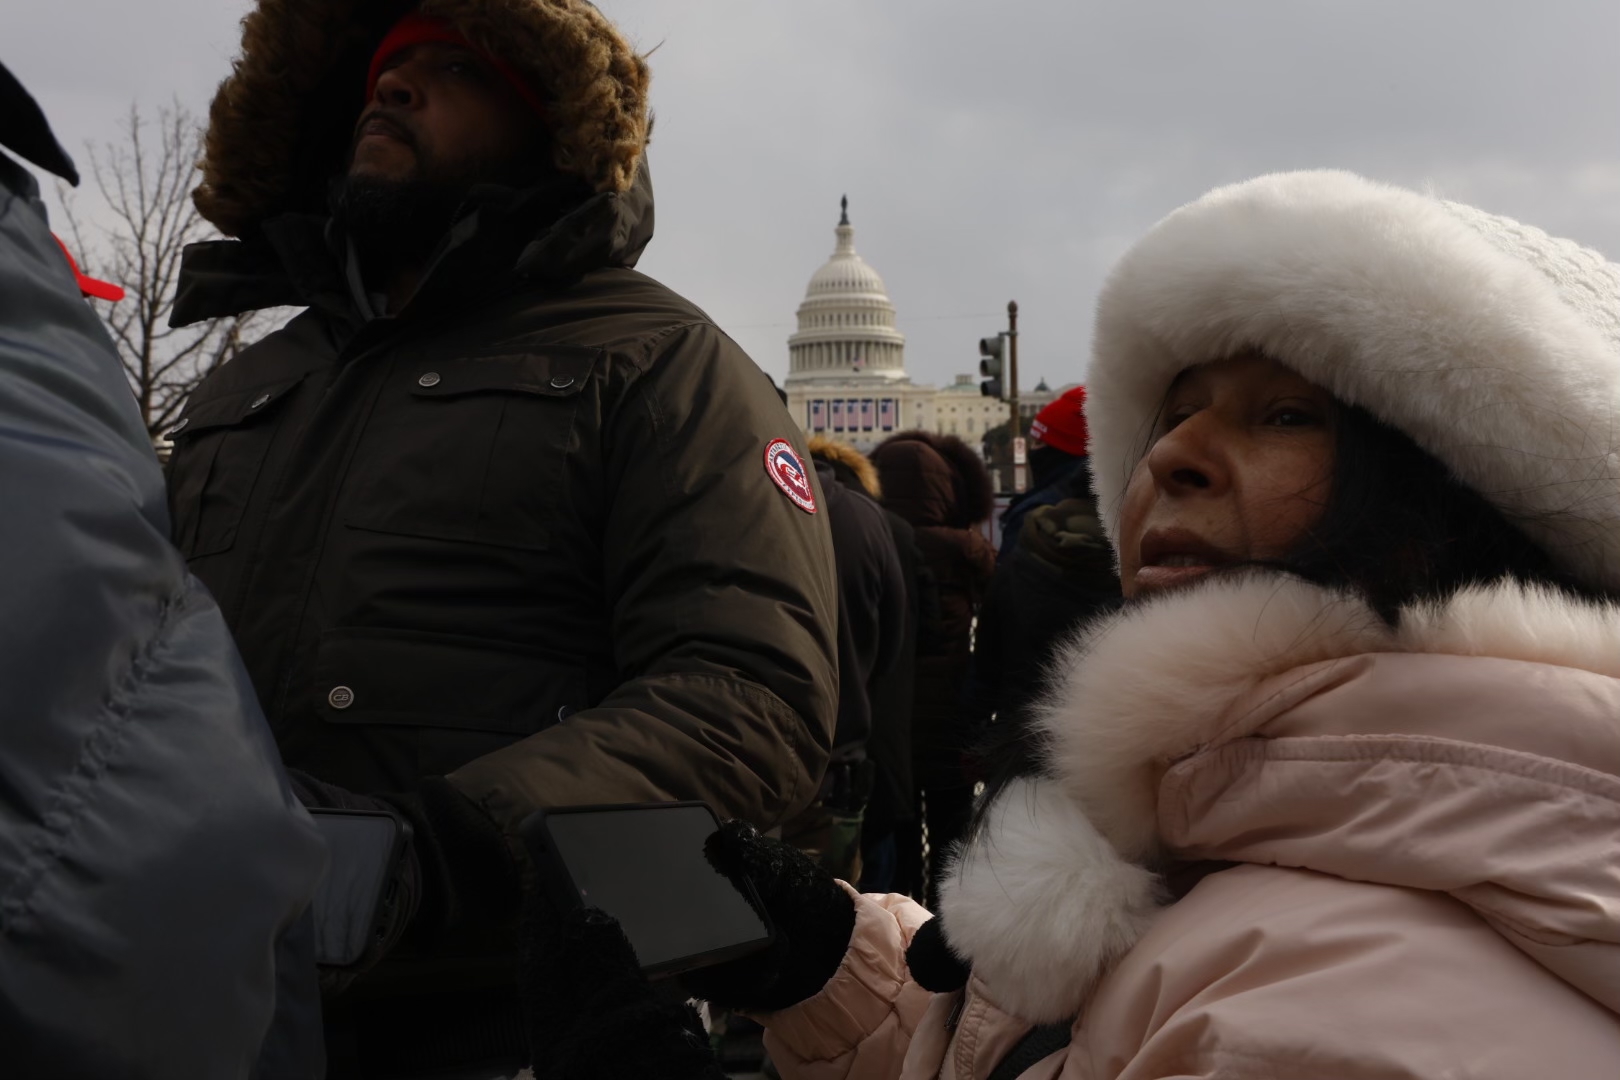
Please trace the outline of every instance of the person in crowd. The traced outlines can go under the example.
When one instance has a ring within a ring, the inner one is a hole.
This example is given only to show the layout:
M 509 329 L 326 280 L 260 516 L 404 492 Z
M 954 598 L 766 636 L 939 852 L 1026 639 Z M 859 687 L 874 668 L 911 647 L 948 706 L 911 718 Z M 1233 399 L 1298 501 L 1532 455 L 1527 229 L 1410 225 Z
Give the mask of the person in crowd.
M 808 448 L 828 495 L 836 555 L 840 549 L 840 531 L 832 491 L 835 483 L 863 506 L 862 522 L 872 520 L 863 507 L 875 507 L 882 519 L 886 538 L 882 543 L 895 558 L 895 566 L 884 569 L 881 595 L 861 597 L 861 591 L 848 588 L 841 554 L 840 568 L 841 609 L 863 603 L 866 612 L 856 614 L 850 633 L 862 631 L 881 640 L 881 662 L 856 665 L 864 678 L 850 691 L 841 677 L 841 715 L 843 695 L 857 690 L 870 721 L 863 752 L 871 767 L 871 782 L 860 831 L 860 874 L 836 876 L 860 882 L 878 891 L 902 891 L 894 831 L 900 822 L 912 820 L 911 714 L 914 689 L 918 623 L 924 589 L 933 583 L 923 573 L 914 530 L 904 518 L 881 506 L 882 490 L 877 471 L 868 458 L 852 445 L 817 435 Z M 840 672 L 851 670 L 843 661 L 841 649 Z M 868 572 L 858 577 L 875 581 Z M 937 610 L 937 595 L 930 602 Z M 881 545 L 872 538 L 873 550 Z
M 311 902 L 326 863 L 325 846 L 291 790 L 220 610 L 171 544 L 161 469 L 109 334 L 81 296 L 116 294 L 116 288 L 77 272 L 49 230 L 36 179 L 17 160 L 0 150 L 0 486 L 8 502 L 0 535 L 0 704 L 0 1033 L 7 1075 L 22 1077 L 251 1077 L 257 1080 L 302 1080 L 324 1071 Z M 4 66 L 0 66 L 0 146 L 73 183 L 79 178 L 34 100 Z
M 861 877 L 862 823 L 873 789 L 877 765 L 868 752 L 877 723 L 872 706 L 872 689 L 897 666 L 905 640 L 908 604 L 899 558 L 884 510 L 868 495 L 845 486 L 825 458 L 826 446 L 812 442 L 811 459 L 820 479 L 832 539 L 838 585 L 838 714 L 831 758 L 816 802 L 805 812 L 783 826 L 782 835 L 800 849 L 816 853 L 822 866 L 839 878 L 856 882 Z
M 1216 190 L 1167 217 L 1121 259 L 1099 300 L 1087 403 L 1098 506 L 1119 558 L 1125 607 L 1094 625 L 1059 659 L 1054 685 L 992 779 L 975 829 L 944 890 L 938 919 L 904 898 L 859 896 L 744 824 L 729 825 L 710 845 L 715 864 L 753 881 L 789 945 L 751 964 L 717 967 L 688 979 L 707 999 L 759 1011 L 776 1065 L 785 1079 L 900 1077 L 1157 1080 L 1192 1077 L 1605 1077 L 1620 1055 L 1620 553 L 1620 269 L 1589 250 L 1502 217 L 1337 171 L 1278 174 Z
M 885 504 L 913 527 L 921 554 L 937 588 L 939 621 L 920 630 L 912 729 L 913 767 L 919 805 L 916 819 L 924 826 L 931 858 L 924 870 L 924 895 L 935 895 L 940 857 L 966 828 L 972 809 L 972 779 L 963 771 L 970 740 L 963 726 L 960 700 L 971 653 L 972 626 L 994 570 L 995 551 L 979 529 L 993 512 L 993 488 L 982 459 L 958 437 L 915 431 L 900 433 L 884 441 L 870 455 L 881 479 Z M 923 839 L 912 834 L 903 846 L 921 851 Z
M 648 64 L 586 0 L 423 0 L 420 6 L 264 0 L 245 18 L 242 53 L 212 104 L 196 207 L 230 239 L 188 249 L 175 316 L 177 323 L 285 303 L 308 309 L 206 378 L 174 428 L 169 488 L 177 538 L 194 571 L 217 595 L 302 797 L 313 806 L 371 808 L 401 814 L 415 834 L 397 879 L 409 917 L 374 947 L 325 1010 L 332 1076 L 393 1076 L 474 1067 L 511 1073 L 527 1057 L 512 954 L 526 867 L 517 830 L 537 806 L 693 800 L 770 828 L 816 798 L 836 720 L 836 586 L 825 502 L 792 421 L 751 360 L 696 307 L 632 268 L 653 233 L 653 194 L 646 160 Z
M 1088 620 L 1119 605 L 1120 589 L 1114 559 L 1089 482 L 1089 471 L 1081 466 L 1051 488 L 1058 501 L 1036 507 L 1022 518 L 1022 538 L 998 565 L 976 627 L 971 668 L 963 694 L 967 728 L 981 744 L 992 743 L 997 726 L 1022 727 L 1028 723 L 1027 709 L 1040 696 L 1054 655 Z
M 1033 511 L 1071 497 L 1071 489 L 1078 484 L 1083 489 L 1089 484 L 1084 475 L 1088 433 L 1084 416 L 1085 387 L 1074 385 L 1041 409 L 1031 421 L 1029 460 L 1032 482 L 1030 490 L 1014 499 L 1000 517 L 1001 533 L 997 564 L 1008 558 L 1020 542 L 1024 520 Z

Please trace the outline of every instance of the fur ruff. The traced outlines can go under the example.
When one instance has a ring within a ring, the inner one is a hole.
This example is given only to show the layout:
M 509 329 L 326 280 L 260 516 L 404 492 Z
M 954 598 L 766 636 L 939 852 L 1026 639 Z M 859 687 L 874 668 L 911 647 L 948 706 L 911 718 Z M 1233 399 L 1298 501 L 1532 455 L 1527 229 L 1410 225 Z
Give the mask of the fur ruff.
M 1099 978 L 1139 940 L 1160 905 L 1160 888 L 1155 874 L 1122 858 L 1055 783 L 1025 780 L 1011 785 L 996 803 L 984 828 L 958 852 L 941 891 L 941 924 L 952 951 L 971 960 L 973 971 L 999 1006 L 1035 1023 L 1057 1022 L 1074 1016 Z
M 969 960 L 997 1001 L 1024 1017 L 1042 1022 L 1075 1014 L 1099 977 L 1146 931 L 1159 894 L 1149 869 L 1161 863 L 1157 826 L 1157 790 L 1168 767 L 1202 748 L 1248 736 L 1231 707 L 1264 679 L 1316 662 L 1380 651 L 1481 656 L 1554 664 L 1620 678 L 1620 609 L 1510 582 L 1464 590 L 1445 602 L 1408 607 L 1393 630 L 1360 601 L 1289 577 L 1249 574 L 1214 578 L 1199 586 L 1131 606 L 1091 627 L 1059 651 L 1036 721 L 1046 741 L 1045 778 L 1011 785 L 991 808 L 986 826 L 959 857 L 941 894 L 941 918 L 951 947 Z
M 1086 406 L 1096 489 L 1110 537 L 1118 538 L 1120 503 L 1129 476 L 1151 442 L 1160 404 L 1172 380 L 1187 367 L 1257 348 L 1409 435 L 1585 581 L 1620 588 L 1620 271 L 1596 253 L 1506 219 L 1338 171 L 1279 174 L 1216 190 L 1165 218 L 1115 267 L 1099 299 Z
M 868 458 L 852 445 L 823 435 L 813 436 L 808 446 L 811 457 L 846 466 L 852 471 L 860 483 L 863 491 L 873 499 L 882 500 L 881 482 L 875 467 Z
M 1149 862 L 1157 853 L 1156 805 L 1159 783 L 1170 764 L 1214 738 L 1228 705 L 1264 679 L 1308 663 L 1394 648 L 1394 633 L 1365 604 L 1293 578 L 1256 574 L 1214 579 L 1193 592 L 1168 593 L 1128 607 L 1116 616 L 1093 624 L 1057 653 L 1050 667 L 1051 683 L 1032 714 L 1045 739 L 1049 768 L 1095 826 L 1128 860 Z
M 474 44 L 509 61 L 547 100 L 557 168 L 580 176 L 597 192 L 624 192 L 635 179 L 649 134 L 648 64 L 588 0 L 424 0 L 419 6 L 397 0 L 262 0 L 243 22 L 242 52 L 213 99 L 195 203 L 203 217 L 229 236 L 246 236 L 267 218 L 292 209 L 318 213 L 325 208 L 327 184 L 346 152 L 362 103 L 365 74 L 372 50 L 397 18 L 412 7 L 454 23 Z
M 952 519 L 945 523 L 954 528 L 969 528 L 989 519 L 994 511 L 995 489 L 984 460 L 961 437 L 916 430 L 894 434 L 879 445 L 878 452 L 888 445 L 907 442 L 923 443 L 939 455 L 951 469 L 954 478 L 955 500 Z

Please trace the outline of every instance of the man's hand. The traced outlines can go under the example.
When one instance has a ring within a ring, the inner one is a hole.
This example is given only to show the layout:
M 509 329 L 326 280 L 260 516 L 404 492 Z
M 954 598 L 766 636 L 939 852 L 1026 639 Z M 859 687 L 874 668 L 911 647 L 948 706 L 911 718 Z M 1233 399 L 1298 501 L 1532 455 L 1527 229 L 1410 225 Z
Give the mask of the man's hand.
M 681 1002 L 661 999 L 643 973 L 633 950 L 616 920 L 597 909 L 577 909 L 562 917 L 541 900 L 529 903 L 523 966 L 523 993 L 534 1076 L 542 1080 L 724 1080 L 694 1009 Z
M 514 919 L 520 907 L 521 875 L 501 829 L 486 812 L 442 777 L 427 777 L 410 793 L 380 795 L 413 824 L 423 877 L 422 902 L 412 929 L 413 940 L 429 945 L 459 926 L 477 923 L 506 923 Z
M 498 826 L 442 777 L 426 777 L 414 792 L 367 795 L 355 793 L 289 768 L 288 773 L 296 795 L 306 808 L 360 810 L 388 813 L 409 824 L 412 833 L 391 884 L 392 901 L 384 911 L 376 936 L 358 963 L 342 970 L 323 969 L 323 989 L 336 994 L 390 951 L 409 933 L 414 941 L 429 945 L 459 923 L 475 920 L 507 920 L 516 912 L 521 882 Z
M 387 813 L 411 829 L 411 840 L 407 843 L 391 880 L 384 890 L 384 903 L 378 914 L 378 922 L 365 950 L 355 963 L 342 968 L 320 967 L 322 996 L 330 997 L 340 994 L 357 978 L 372 967 L 398 944 L 418 910 L 423 889 L 421 863 L 417 851 L 414 826 L 394 805 L 381 798 L 358 794 L 317 779 L 298 770 L 288 769 L 288 775 L 295 795 L 306 808 L 348 810 Z

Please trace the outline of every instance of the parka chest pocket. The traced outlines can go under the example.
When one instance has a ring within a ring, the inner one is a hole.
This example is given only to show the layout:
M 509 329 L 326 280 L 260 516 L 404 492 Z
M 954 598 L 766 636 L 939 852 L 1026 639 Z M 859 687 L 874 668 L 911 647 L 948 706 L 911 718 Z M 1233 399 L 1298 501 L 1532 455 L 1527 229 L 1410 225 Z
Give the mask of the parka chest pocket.
M 305 376 L 301 375 L 188 404 L 181 417 L 167 434 L 174 444 L 167 473 L 174 542 L 188 559 L 224 552 L 232 547 L 272 442 L 284 400 Z
M 363 434 L 345 521 L 350 527 L 383 533 L 538 550 L 548 546 L 547 523 L 565 502 L 566 456 L 577 448 L 576 417 L 600 349 L 558 346 L 530 351 L 477 355 L 396 365 Z
M 581 659 L 528 650 L 501 642 L 432 633 L 368 628 L 335 628 L 322 634 L 314 670 L 314 709 L 319 720 L 345 729 L 368 746 L 370 755 L 407 764 L 395 782 L 409 785 L 422 775 L 441 775 L 558 723 L 578 709 L 587 707 L 587 666 Z

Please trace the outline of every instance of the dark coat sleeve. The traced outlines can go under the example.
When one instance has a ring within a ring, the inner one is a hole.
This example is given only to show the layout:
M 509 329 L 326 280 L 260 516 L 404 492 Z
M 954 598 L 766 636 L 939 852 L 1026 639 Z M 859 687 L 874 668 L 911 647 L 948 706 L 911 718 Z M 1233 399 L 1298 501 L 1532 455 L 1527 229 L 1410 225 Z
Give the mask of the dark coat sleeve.
M 620 684 L 596 706 L 570 715 L 565 722 L 461 768 L 450 779 L 511 831 L 537 806 L 702 798 L 723 817 L 740 817 L 768 827 L 808 804 L 816 792 L 831 746 L 836 705 L 836 585 L 824 500 L 799 433 L 770 384 L 741 350 L 714 327 L 687 325 L 654 343 L 658 355 L 605 421 L 604 570 Z M 819 505 L 807 513 L 773 483 L 765 468 L 766 447 L 777 437 L 790 440 L 807 469 Z
M 939 621 L 938 592 L 918 550 L 914 530 L 902 517 L 885 510 L 906 600 L 892 666 L 879 671 L 868 684 L 873 726 L 867 745 L 867 756 L 877 764 L 878 777 L 865 819 L 872 835 L 881 837 L 891 830 L 896 821 L 910 817 L 913 791 L 911 762 L 913 701 L 921 622 L 936 628 Z
M 985 601 L 980 610 L 970 665 L 962 692 L 962 710 L 965 729 L 972 740 L 982 742 L 994 718 L 1003 679 L 1003 651 L 1008 622 L 1017 617 L 1008 611 L 1005 563 L 994 576 Z
M 1032 534 L 1038 522 L 1028 518 L 1024 539 L 998 567 L 979 618 L 970 676 L 964 691 L 964 711 L 970 725 L 983 732 L 994 717 L 998 724 L 1021 725 L 1028 720 L 1028 708 L 1045 690 L 1048 666 L 1058 648 L 1088 619 L 1117 605 L 1120 598 L 1111 551 L 1099 524 L 1090 535 L 1092 544 L 1072 544 L 1061 552 L 1064 561 L 1058 565 L 1041 556 Z
M 910 602 L 905 576 L 885 512 L 875 503 L 867 500 L 871 513 L 867 535 L 873 554 L 869 580 L 866 586 L 866 598 L 874 615 L 869 633 L 873 659 L 864 679 L 869 691 L 899 665 L 907 645 L 907 628 L 910 616 Z
M 975 608 L 982 603 L 987 595 L 995 572 L 997 551 L 975 527 L 967 531 L 967 535 L 962 549 L 966 565 L 965 579 L 969 582 Z
M 0 1042 L 10 1076 L 308 1077 L 323 1071 L 313 947 L 306 916 L 326 852 L 309 817 L 292 799 L 268 730 L 218 608 L 169 543 L 163 479 L 109 337 L 84 302 L 45 224 L 32 179 L 0 153 L 0 488 L 7 502 L 0 537 L 0 702 Z
M 839 592 L 839 701 L 835 748 L 864 744 L 871 735 L 875 719 L 872 713 L 872 690 L 895 667 L 905 642 L 908 613 L 906 585 L 885 511 L 866 496 L 843 488 L 836 479 L 823 475 L 823 489 L 827 493 Z

